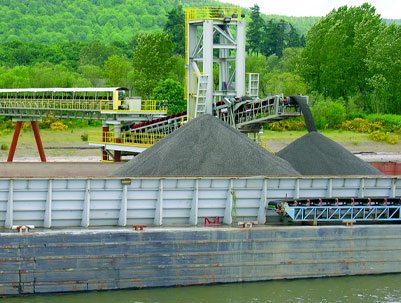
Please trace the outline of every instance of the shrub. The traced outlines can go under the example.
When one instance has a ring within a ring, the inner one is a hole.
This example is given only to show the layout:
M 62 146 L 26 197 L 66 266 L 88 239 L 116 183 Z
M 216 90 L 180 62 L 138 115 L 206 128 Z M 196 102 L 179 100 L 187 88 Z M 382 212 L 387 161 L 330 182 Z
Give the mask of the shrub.
M 399 139 L 397 135 L 391 135 L 390 132 L 377 131 L 373 131 L 375 132 L 370 133 L 368 138 L 371 140 L 378 142 L 386 142 L 389 144 L 397 144 Z
M 53 130 L 58 131 L 62 131 L 68 128 L 68 126 L 59 121 L 57 121 L 50 124 L 50 129 Z
M 2 144 L 0 147 L 0 149 L 4 151 L 8 150 L 8 145 L 6 144 Z
M 401 115 L 383 114 L 371 114 L 366 116 L 366 120 L 373 122 L 382 122 L 385 128 L 390 131 L 394 131 L 401 130 Z
M 301 118 L 298 118 L 283 120 L 267 124 L 267 129 L 269 129 L 274 131 L 278 131 L 297 130 L 302 130 L 306 129 L 306 125 L 304 120 L 302 116 Z
M 341 129 L 359 133 L 371 133 L 375 131 L 383 130 L 385 128 L 384 127 L 382 122 L 369 122 L 368 120 L 360 118 L 354 118 L 356 119 L 346 121 L 341 124 Z
M 330 128 L 334 128 L 342 123 L 345 119 L 346 113 L 345 108 L 343 104 L 339 102 L 327 101 L 319 101 L 311 108 L 316 125 L 317 129 Z
M 85 133 L 81 135 L 81 140 L 85 142 L 89 141 L 88 140 L 88 135 L 89 134 Z

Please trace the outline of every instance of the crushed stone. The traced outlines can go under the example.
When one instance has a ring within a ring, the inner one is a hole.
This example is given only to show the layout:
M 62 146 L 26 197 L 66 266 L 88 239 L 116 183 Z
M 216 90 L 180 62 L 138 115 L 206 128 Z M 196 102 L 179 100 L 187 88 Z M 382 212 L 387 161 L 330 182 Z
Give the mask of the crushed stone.
M 313 131 L 296 140 L 277 153 L 278 156 L 286 160 L 299 172 L 303 175 L 382 175 L 382 173 L 371 165 L 357 157 L 337 143 L 317 132 Z
M 246 136 L 224 122 L 210 115 L 204 115 L 191 121 L 134 158 L 111 174 L 113 176 L 254 176 L 258 175 L 281 176 L 300 175 L 288 162 L 268 152 Z

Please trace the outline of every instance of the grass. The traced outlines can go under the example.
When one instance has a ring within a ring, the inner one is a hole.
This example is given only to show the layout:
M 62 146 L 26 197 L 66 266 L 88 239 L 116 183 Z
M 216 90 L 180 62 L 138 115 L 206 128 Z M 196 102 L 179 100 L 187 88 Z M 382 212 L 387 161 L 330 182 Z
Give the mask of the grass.
M 360 133 L 356 133 L 348 131 L 334 130 L 324 130 L 319 132 L 329 138 L 337 142 L 351 141 L 360 143 L 364 141 L 369 141 L 368 134 Z M 294 141 L 299 138 L 308 133 L 306 130 L 302 131 L 275 131 L 265 130 L 262 138 L 266 139 L 270 141 Z
M 82 143 L 81 135 L 86 134 L 90 131 L 101 131 L 101 128 L 97 127 L 87 127 L 81 128 L 68 129 L 64 131 L 54 131 L 47 129 L 39 129 L 40 134 L 43 144 L 66 143 Z M 18 143 L 35 143 L 34 135 L 32 129 L 27 129 L 29 130 L 21 131 Z M 6 135 L 0 136 L 0 145 L 4 143 L 10 145 L 13 137 L 13 132 Z
M 101 128 L 97 127 L 87 127 L 81 128 L 68 129 L 64 131 L 53 131 L 46 129 L 41 129 L 39 130 L 41 138 L 45 151 L 46 157 L 74 157 L 99 156 L 100 160 L 100 151 L 97 149 L 85 149 L 89 147 L 88 142 L 82 141 L 81 136 L 88 133 L 90 131 L 101 131 Z M 15 158 L 38 157 L 38 153 L 35 139 L 32 129 L 27 129 L 29 130 L 21 131 L 15 155 Z M 6 135 L 0 136 L 0 146 L 5 143 L 10 148 L 13 136 L 13 132 Z M 0 150 L 0 161 L 3 161 L 7 158 L 9 150 Z

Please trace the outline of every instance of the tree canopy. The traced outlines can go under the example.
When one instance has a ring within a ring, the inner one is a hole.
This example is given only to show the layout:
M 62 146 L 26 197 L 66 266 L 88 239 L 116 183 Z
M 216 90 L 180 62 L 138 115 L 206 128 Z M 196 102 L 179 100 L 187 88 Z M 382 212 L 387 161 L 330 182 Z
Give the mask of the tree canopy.
M 399 90 L 401 77 L 400 60 L 400 26 L 393 24 L 389 26 L 382 22 L 380 15 L 376 14 L 375 8 L 366 3 L 360 6 L 352 7 L 344 6 L 334 10 L 315 24 L 306 36 L 306 46 L 303 52 L 300 67 L 301 73 L 309 84 L 312 90 L 322 93 L 327 97 L 346 99 L 350 96 L 359 96 L 360 107 L 364 110 L 382 112 L 395 112 L 400 113 L 400 95 Z

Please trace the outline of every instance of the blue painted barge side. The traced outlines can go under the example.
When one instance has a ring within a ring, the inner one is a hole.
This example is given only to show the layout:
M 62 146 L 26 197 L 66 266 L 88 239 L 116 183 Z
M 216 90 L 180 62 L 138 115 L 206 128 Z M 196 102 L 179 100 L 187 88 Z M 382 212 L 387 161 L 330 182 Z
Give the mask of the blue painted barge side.
M 278 226 L 260 226 L 249 229 L 230 227 L 150 228 L 140 232 L 125 228 L 110 230 L 103 229 L 61 230 L 48 230 L 26 233 L 0 232 L 0 295 L 17 295 L 43 293 L 155 287 L 269 280 L 366 274 L 401 273 L 401 225 L 359 225 L 351 227 L 341 226 Z

